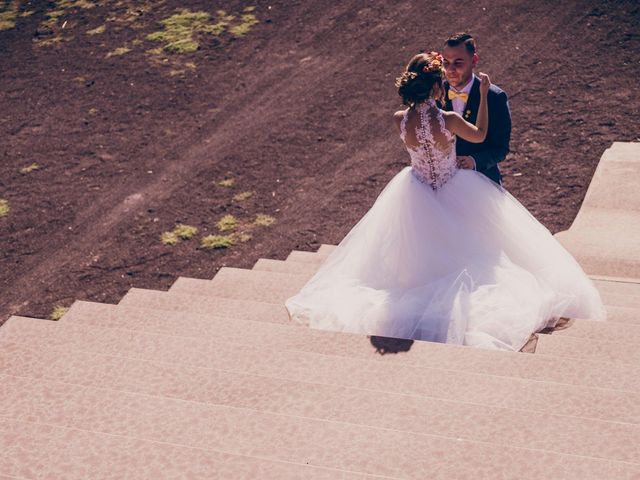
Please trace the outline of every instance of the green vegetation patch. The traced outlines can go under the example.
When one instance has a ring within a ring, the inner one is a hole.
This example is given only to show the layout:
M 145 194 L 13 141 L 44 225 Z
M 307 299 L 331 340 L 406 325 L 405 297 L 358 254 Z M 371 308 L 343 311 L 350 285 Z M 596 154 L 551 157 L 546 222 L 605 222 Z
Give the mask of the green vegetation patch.
M 147 40 L 161 42 L 165 51 L 176 53 L 192 53 L 199 49 L 198 35 L 207 35 L 220 36 L 226 31 L 237 37 L 245 35 L 250 31 L 251 27 L 260 22 L 252 12 L 256 7 L 246 7 L 239 19 L 223 10 L 218 10 L 213 20 L 208 12 L 184 9 L 160 22 L 164 29 L 147 35 Z
M 20 169 L 20 173 L 25 174 L 31 173 L 31 172 L 39 169 L 41 167 L 36 163 L 32 163 L 31 165 L 24 167 Z
M 0 218 L 7 216 L 9 214 L 10 210 L 9 202 L 8 201 L 4 199 L 0 199 Z
M 201 239 L 201 247 L 207 249 L 218 249 L 231 247 L 235 244 L 235 240 L 233 235 L 224 235 L 226 236 L 218 235 L 209 235 Z
M 95 35 L 104 33 L 106 30 L 106 25 L 103 24 L 103 25 L 97 27 L 86 32 L 89 35 Z
M 161 235 L 161 240 L 163 244 L 168 245 L 173 245 L 177 244 L 181 240 L 187 240 L 191 238 L 198 233 L 198 228 L 188 225 L 183 224 L 179 224 L 171 231 L 163 232 Z
M 55 305 L 50 315 L 50 319 L 56 321 L 63 317 L 67 312 L 70 308 L 59 305 Z
M 179 237 L 172 231 L 168 231 L 162 233 L 160 238 L 162 243 L 165 245 L 174 245 L 178 243 L 179 241 Z
M 56 3 L 59 8 L 67 9 L 76 8 L 88 9 L 93 8 L 97 5 L 87 0 L 57 0 Z
M 110 58 L 114 56 L 120 56 L 125 54 L 131 51 L 131 49 L 125 46 L 126 47 L 120 47 L 108 53 L 105 57 L 106 59 Z
M 8 201 L 4 199 L 0 199 L 0 218 L 3 217 L 7 216 L 9 214 L 10 210 L 9 202 Z
M 237 219 L 233 215 L 227 214 L 218 221 L 216 225 L 220 231 L 224 232 L 225 231 L 229 231 L 235 229 L 237 226 Z
M 45 14 L 46 19 L 41 24 L 41 26 L 52 30 L 58 23 L 59 18 L 69 14 L 69 10 L 76 9 L 87 9 L 94 8 L 97 4 L 86 0 L 58 0 L 54 2 L 49 2 L 50 8 L 53 8 Z M 47 41 L 39 42 L 41 45 L 46 44 L 52 44 L 59 43 L 48 39 Z
M 178 224 L 173 232 L 181 239 L 186 240 L 191 238 L 198 233 L 198 229 L 195 227 L 183 224 Z
M 178 13 L 171 16 L 159 22 L 163 25 L 164 30 L 151 33 L 146 38 L 151 41 L 157 41 L 164 44 L 163 48 L 168 52 L 183 53 L 193 52 L 198 49 L 199 45 L 194 36 L 198 32 L 208 32 L 210 28 L 208 22 L 210 18 L 210 14 L 206 12 L 200 11 L 193 12 L 187 9 L 183 9 Z
M 4 30 L 8 30 L 14 28 L 16 24 L 16 18 L 18 17 L 19 9 L 19 2 L 15 1 L 0 1 L 0 31 Z
M 248 13 L 241 15 L 239 24 L 233 26 L 228 30 L 231 34 L 237 37 L 241 37 L 247 34 L 255 24 L 259 23 L 255 15 Z
M 237 202 L 245 201 L 246 200 L 253 196 L 253 192 L 249 191 L 245 191 L 237 194 L 233 196 L 233 200 Z
M 233 178 L 227 178 L 229 179 L 225 179 L 218 182 L 218 185 L 224 187 L 233 187 L 231 186 L 235 185 L 235 179 Z
M 253 223 L 257 226 L 269 226 L 273 224 L 277 220 L 273 217 L 265 214 L 258 214 L 255 219 Z

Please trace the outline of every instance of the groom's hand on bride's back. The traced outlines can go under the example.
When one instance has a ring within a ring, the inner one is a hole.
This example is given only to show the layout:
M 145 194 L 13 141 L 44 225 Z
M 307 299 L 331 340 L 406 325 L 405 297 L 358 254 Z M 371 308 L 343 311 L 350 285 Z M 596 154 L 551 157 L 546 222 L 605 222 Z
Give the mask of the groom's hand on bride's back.
M 457 156 L 456 158 L 458 167 L 462 169 L 466 169 L 475 170 L 476 166 L 476 163 L 474 158 L 470 156 Z

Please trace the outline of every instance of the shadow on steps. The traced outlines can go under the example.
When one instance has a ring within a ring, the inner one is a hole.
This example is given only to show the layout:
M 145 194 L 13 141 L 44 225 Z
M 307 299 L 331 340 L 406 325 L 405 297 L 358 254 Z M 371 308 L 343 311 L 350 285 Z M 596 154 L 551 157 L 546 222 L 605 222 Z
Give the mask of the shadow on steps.
M 377 336 L 369 336 L 370 342 L 378 354 L 382 355 L 394 353 L 395 354 L 409 351 L 415 340 Z M 538 332 L 544 334 L 550 334 L 557 330 L 562 330 L 570 327 L 574 322 L 574 320 L 562 317 L 555 326 L 546 328 Z M 535 353 L 538 337 L 537 333 L 533 333 L 527 342 L 519 351 L 523 353 Z
M 383 355 L 393 353 L 405 352 L 409 351 L 415 340 L 407 339 L 395 338 L 379 336 L 370 336 L 369 338 L 371 343 L 379 354 Z

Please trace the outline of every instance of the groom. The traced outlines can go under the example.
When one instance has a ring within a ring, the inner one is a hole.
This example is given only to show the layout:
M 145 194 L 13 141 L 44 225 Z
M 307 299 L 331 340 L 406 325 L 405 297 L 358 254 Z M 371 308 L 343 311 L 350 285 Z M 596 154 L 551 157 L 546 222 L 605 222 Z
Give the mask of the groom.
M 506 93 L 492 83 L 488 95 L 489 128 L 485 141 L 478 144 L 468 142 L 458 137 L 456 144 L 457 161 L 460 168 L 473 169 L 483 174 L 495 182 L 501 184 L 501 175 L 497 164 L 504 160 L 509 150 L 511 127 L 511 117 Z M 478 61 L 475 41 L 471 35 L 466 33 L 459 33 L 450 37 L 445 43 L 443 51 L 445 74 L 445 110 L 458 112 L 466 121 L 475 124 L 480 101 L 480 80 L 472 73 Z

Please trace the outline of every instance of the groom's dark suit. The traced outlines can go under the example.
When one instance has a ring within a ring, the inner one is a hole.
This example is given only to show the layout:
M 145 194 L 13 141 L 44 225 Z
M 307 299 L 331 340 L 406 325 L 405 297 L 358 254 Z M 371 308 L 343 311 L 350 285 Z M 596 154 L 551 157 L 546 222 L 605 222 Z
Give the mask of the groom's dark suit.
M 456 144 L 456 155 L 461 156 L 470 156 L 474 158 L 477 171 L 483 174 L 495 182 L 500 184 L 501 175 L 497 164 L 504 159 L 509 151 L 509 147 L 511 128 L 511 116 L 506 93 L 498 87 L 492 84 L 488 93 L 488 105 L 489 127 L 485 141 L 481 143 L 474 143 L 468 142 L 458 137 Z M 474 81 L 463 112 L 463 117 L 469 122 L 475 125 L 480 101 L 480 80 L 474 76 Z M 453 111 L 452 103 L 448 98 L 449 84 L 445 82 L 445 95 L 446 101 L 444 110 Z

